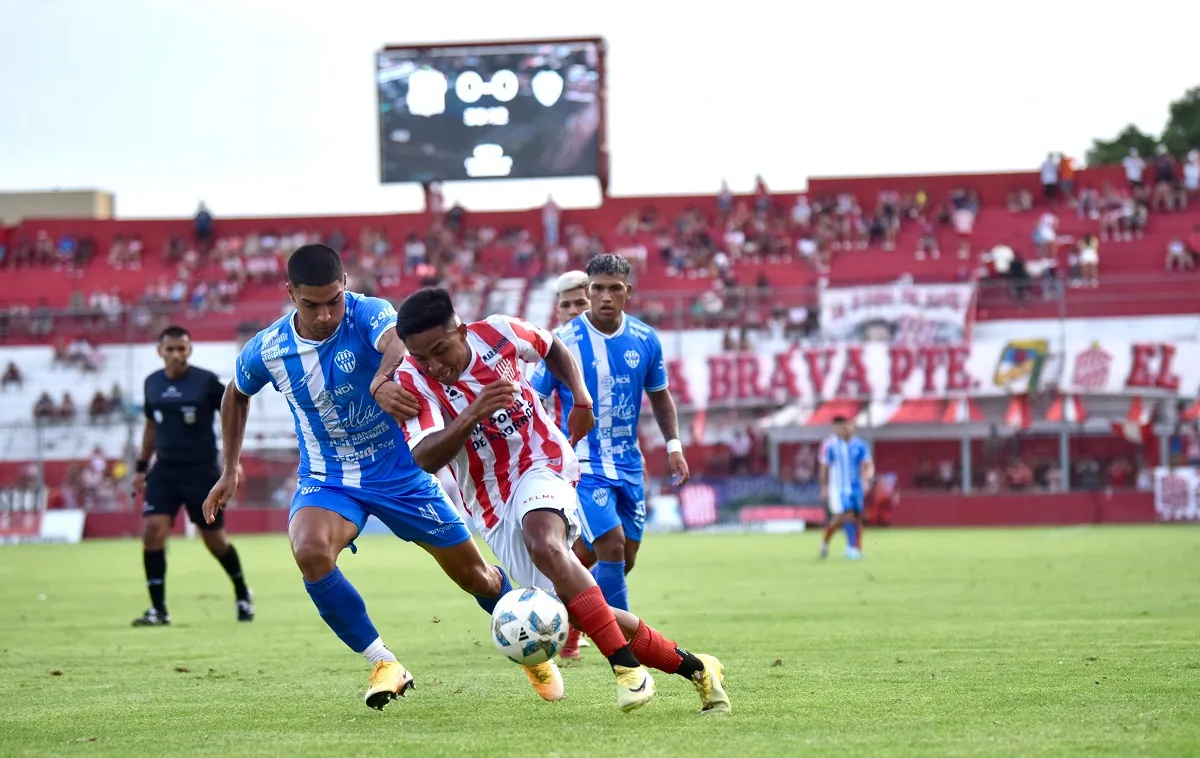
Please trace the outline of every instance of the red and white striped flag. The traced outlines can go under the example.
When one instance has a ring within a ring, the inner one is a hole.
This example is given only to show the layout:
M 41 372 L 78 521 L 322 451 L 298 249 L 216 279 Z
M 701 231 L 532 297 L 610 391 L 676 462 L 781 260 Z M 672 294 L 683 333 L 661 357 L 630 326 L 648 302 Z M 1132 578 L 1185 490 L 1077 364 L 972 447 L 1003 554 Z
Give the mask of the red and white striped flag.
M 1028 429 L 1031 424 L 1031 417 L 1028 396 L 1024 395 L 1014 395 L 1011 398 L 1004 417 L 1004 422 L 1008 427 L 1024 430 Z
M 1200 400 L 1197 400 L 1181 412 L 1180 418 L 1184 421 L 1194 421 L 1200 419 Z
M 978 422 L 986 420 L 985 415 L 974 401 L 969 398 L 964 397 L 949 401 L 943 414 L 943 423 L 949 424 Z
M 1112 428 L 1115 435 L 1123 437 L 1130 442 L 1137 445 L 1144 445 L 1151 435 L 1153 412 L 1153 407 L 1146 404 L 1141 397 L 1134 397 L 1125 419 L 1112 422 Z
M 1083 424 L 1088 418 L 1086 408 L 1081 397 L 1077 395 L 1070 395 L 1058 394 L 1047 412 L 1046 420 L 1054 422 L 1064 422 L 1076 424 Z

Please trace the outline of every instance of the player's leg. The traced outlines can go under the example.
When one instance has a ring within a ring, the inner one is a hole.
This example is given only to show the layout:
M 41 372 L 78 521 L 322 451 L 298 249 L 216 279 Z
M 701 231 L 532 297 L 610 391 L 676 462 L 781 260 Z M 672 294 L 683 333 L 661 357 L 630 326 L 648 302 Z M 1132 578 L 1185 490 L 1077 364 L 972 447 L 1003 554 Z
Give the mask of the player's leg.
M 148 474 L 144 493 L 143 518 L 143 561 L 147 587 L 151 602 L 151 606 L 144 615 L 132 621 L 134 626 L 157 626 L 169 624 L 170 619 L 165 600 L 166 558 L 165 549 L 168 536 L 181 503 L 172 484 L 170 472 L 160 466 L 155 466 Z
M 618 511 L 624 534 L 624 559 L 626 576 L 633 571 L 644 532 L 646 512 L 644 486 L 641 481 L 627 482 L 621 483 L 615 490 Z
M 365 505 L 367 511 L 378 518 L 399 538 L 417 544 L 431 554 L 445 573 L 464 591 L 472 595 L 483 610 L 490 614 L 499 600 L 512 586 L 504 569 L 487 564 L 473 540 L 460 512 L 436 477 L 426 475 L 417 478 L 405 487 Z
M 133 626 L 156 626 L 169 624 L 170 618 L 165 601 L 165 589 L 166 567 L 165 547 L 173 521 L 171 517 L 163 513 L 147 513 L 143 519 L 143 562 L 147 588 L 151 604 L 145 614 L 133 621 Z
M 246 585 L 238 553 L 228 539 L 224 526 L 225 510 L 219 510 L 213 524 L 208 524 L 203 517 L 202 506 L 206 495 L 219 477 L 219 470 L 209 478 L 199 480 L 196 486 L 187 486 L 185 505 L 190 519 L 197 527 L 208 550 L 218 561 L 229 577 L 234 587 L 236 616 L 238 621 L 244 622 L 254 621 L 254 610 L 251 591 Z
M 854 498 L 850 504 L 845 515 L 848 526 L 853 526 L 853 535 L 848 533 L 848 540 L 846 552 L 846 557 L 852 560 L 861 559 L 861 543 L 863 530 L 862 503 L 862 498 Z
M 302 480 L 293 502 L 289 522 L 289 537 L 294 558 L 303 576 L 305 587 L 321 617 L 335 634 L 353 651 L 365 657 L 373 665 L 365 700 L 369 707 L 381 709 L 391 700 L 404 694 L 412 685 L 412 678 L 384 643 L 369 617 L 362 597 L 336 565 L 339 553 L 356 538 L 367 516 L 361 506 L 340 491 L 313 480 Z
M 524 548 L 536 570 L 552 584 L 554 592 L 566 605 L 572 624 L 588 635 L 599 650 L 608 660 L 617 678 L 618 707 L 625 712 L 646 704 L 654 695 L 653 680 L 634 655 L 614 616 L 614 610 L 606 601 L 591 572 L 584 568 L 569 547 L 568 522 L 560 510 L 536 509 L 526 512 L 521 518 L 521 530 Z
M 828 555 L 829 546 L 832 536 L 845 524 L 844 505 L 838 491 L 831 488 L 828 494 L 827 509 L 829 513 L 829 520 L 823 535 L 822 544 L 820 550 L 820 557 L 825 559 Z
M 590 545 L 598 560 L 590 570 L 609 605 L 628 611 L 625 557 L 625 545 L 626 537 L 618 507 L 618 489 L 613 482 L 586 474 L 578 484 L 577 490 L 583 536 Z
M 713 656 L 705 654 L 692 654 L 631 613 L 614 609 L 616 619 L 635 656 L 645 665 L 670 674 L 678 674 L 692 683 L 701 697 L 702 705 L 701 712 L 706 714 L 727 713 L 731 711 L 730 701 L 726 692 L 723 665 Z
M 580 658 L 580 648 L 588 644 L 574 624 L 569 625 L 567 638 L 558 656 L 565 660 L 572 660 Z M 573 545 L 572 549 L 576 556 L 584 567 L 590 569 L 596 564 L 596 555 L 590 548 L 584 538 L 580 537 Z

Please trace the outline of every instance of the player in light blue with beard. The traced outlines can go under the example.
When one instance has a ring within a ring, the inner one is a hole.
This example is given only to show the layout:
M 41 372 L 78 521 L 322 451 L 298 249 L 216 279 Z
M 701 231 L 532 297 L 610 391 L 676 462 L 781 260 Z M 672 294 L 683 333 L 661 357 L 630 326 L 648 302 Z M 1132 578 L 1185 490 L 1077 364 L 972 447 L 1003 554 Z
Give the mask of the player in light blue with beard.
M 673 483 L 678 487 L 688 480 L 689 472 L 679 437 L 676 407 L 670 392 L 661 343 L 654 329 L 623 312 L 631 291 L 629 262 L 620 256 L 607 254 L 592 259 L 587 266 L 589 309 L 555 332 L 579 362 L 595 404 L 597 422 L 592 432 L 575 446 L 582 474 L 577 490 L 581 508 L 582 540 L 596 561 L 592 573 L 610 605 L 626 611 L 629 607 L 625 575 L 632 570 L 642 538 L 645 516 L 644 465 L 638 442 L 638 427 L 643 391 L 648 395 L 657 424 L 665 437 Z M 531 384 L 544 400 L 557 391 L 563 407 L 563 418 L 569 414 L 572 399 L 567 389 L 539 365 Z

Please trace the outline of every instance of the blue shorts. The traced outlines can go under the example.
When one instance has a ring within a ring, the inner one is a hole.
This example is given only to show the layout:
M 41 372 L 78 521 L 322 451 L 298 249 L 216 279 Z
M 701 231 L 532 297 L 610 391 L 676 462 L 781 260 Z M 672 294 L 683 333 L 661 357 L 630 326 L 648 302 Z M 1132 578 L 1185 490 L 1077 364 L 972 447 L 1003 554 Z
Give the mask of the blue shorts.
M 626 539 L 638 542 L 642 541 L 645 519 L 645 497 L 643 484 L 620 480 L 612 480 L 590 474 L 583 474 L 576 489 L 580 505 L 580 519 L 583 539 L 590 549 L 595 540 L 619 526 L 623 527 Z
M 321 508 L 338 514 L 355 525 L 360 533 L 370 515 L 377 518 L 400 539 L 410 542 L 427 544 L 439 548 L 452 547 L 471 539 L 467 526 L 436 478 L 423 472 L 401 486 L 352 488 L 333 485 L 311 478 L 301 478 L 290 507 L 289 520 L 302 508 L 311 507 Z
M 862 492 L 841 493 L 834 489 L 830 489 L 829 495 L 828 508 L 831 514 L 835 516 L 843 513 L 862 514 L 864 500 Z

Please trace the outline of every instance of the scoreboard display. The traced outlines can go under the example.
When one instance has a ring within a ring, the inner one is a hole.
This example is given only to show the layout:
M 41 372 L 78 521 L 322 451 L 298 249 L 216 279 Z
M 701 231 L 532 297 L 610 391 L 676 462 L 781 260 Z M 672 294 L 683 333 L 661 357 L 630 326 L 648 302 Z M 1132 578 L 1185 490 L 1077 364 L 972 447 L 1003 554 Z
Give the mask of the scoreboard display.
M 381 180 L 385 183 L 446 181 L 491 178 L 532 178 L 600 176 L 602 168 L 602 146 L 604 126 L 604 42 L 600 39 L 385 48 L 377 54 Z

